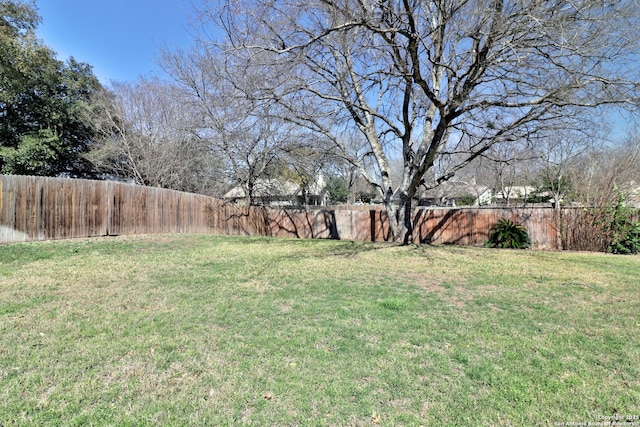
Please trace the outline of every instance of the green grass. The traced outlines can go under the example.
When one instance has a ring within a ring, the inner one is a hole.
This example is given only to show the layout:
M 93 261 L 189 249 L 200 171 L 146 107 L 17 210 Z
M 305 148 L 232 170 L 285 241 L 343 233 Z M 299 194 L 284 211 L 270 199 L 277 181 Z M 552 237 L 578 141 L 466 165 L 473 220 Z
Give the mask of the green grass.
M 519 251 L 443 246 L 406 247 L 348 242 L 176 235 L 21 244 L 0 246 L 0 425 L 188 425 L 449 426 L 520 426 L 599 422 L 617 417 L 620 422 L 640 414 L 640 256 Z

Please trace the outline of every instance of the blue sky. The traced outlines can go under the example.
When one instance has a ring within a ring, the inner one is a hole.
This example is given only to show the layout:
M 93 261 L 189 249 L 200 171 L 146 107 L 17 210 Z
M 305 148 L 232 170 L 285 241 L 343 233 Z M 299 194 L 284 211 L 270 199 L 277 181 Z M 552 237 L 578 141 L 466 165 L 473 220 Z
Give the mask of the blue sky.
M 71 56 L 94 67 L 94 72 L 103 84 L 108 85 L 111 81 L 132 82 L 143 76 L 154 76 L 165 77 L 161 67 L 157 65 L 161 48 L 166 45 L 169 49 L 189 47 L 193 39 L 189 18 L 193 13 L 193 4 L 200 4 L 201 0 L 35 0 L 42 20 L 38 33 L 43 42 L 57 53 L 60 60 L 65 60 Z M 611 136 L 616 139 L 622 136 L 628 125 L 625 118 L 613 113 L 614 128 Z
M 35 0 L 42 20 L 37 33 L 45 44 L 56 52 L 59 60 L 65 60 L 71 56 L 79 61 L 88 63 L 94 67 L 94 73 L 104 85 L 112 81 L 135 81 L 141 76 L 164 76 L 161 69 L 157 64 L 160 54 L 161 47 L 167 45 L 170 49 L 179 48 L 188 48 L 193 38 L 189 24 L 189 17 L 193 11 L 190 0 Z

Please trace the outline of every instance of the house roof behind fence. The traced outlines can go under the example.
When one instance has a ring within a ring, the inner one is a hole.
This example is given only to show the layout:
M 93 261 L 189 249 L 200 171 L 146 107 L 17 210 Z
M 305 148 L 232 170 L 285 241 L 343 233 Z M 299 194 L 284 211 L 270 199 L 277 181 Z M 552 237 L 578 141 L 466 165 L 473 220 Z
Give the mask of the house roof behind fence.
M 253 194 L 254 197 L 294 197 L 300 195 L 302 191 L 301 186 L 293 181 L 276 179 L 257 179 L 254 185 Z M 314 196 L 321 195 L 324 190 L 326 185 L 321 174 L 317 179 L 310 184 L 308 188 L 308 194 Z M 243 198 L 247 196 L 243 187 L 238 185 L 225 194 L 223 198 Z

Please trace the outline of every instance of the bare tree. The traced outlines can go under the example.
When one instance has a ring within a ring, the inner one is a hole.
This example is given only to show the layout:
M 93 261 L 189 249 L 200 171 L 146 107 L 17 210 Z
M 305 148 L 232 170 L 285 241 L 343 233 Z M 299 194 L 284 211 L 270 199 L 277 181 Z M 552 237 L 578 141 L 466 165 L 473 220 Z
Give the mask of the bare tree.
M 107 113 L 98 125 L 101 135 L 98 146 L 89 155 L 90 160 L 104 173 L 125 180 L 130 180 L 139 184 L 207 194 L 215 193 L 215 187 L 220 183 L 220 177 L 216 172 L 219 168 L 216 160 L 194 137 L 188 126 L 189 116 L 180 99 L 180 92 L 173 86 L 155 79 L 141 79 L 135 83 L 115 83 L 111 92 L 105 92 L 101 104 Z
M 602 140 L 596 137 L 597 129 L 589 130 L 569 130 L 552 132 L 545 136 L 533 149 L 534 160 L 538 173 L 537 192 L 546 193 L 551 200 L 554 211 L 556 230 L 557 247 L 562 247 L 561 204 L 568 194 L 572 192 L 571 185 L 570 171 L 574 166 L 575 161 L 591 147 L 595 146 Z
M 630 136 L 622 143 L 615 146 L 606 146 L 592 147 L 573 161 L 567 173 L 572 185 L 572 190 L 578 201 L 585 205 L 602 208 L 615 204 L 620 193 L 627 196 L 634 192 L 640 183 L 640 141 L 637 136 Z
M 601 105 L 635 103 L 638 98 L 638 8 L 634 1 L 570 0 L 336 0 L 228 0 L 219 7 L 202 8 L 200 15 L 225 29 L 228 54 L 266 76 L 260 83 L 264 100 L 268 98 L 286 110 L 290 121 L 306 127 L 329 138 L 377 189 L 386 206 L 394 238 L 408 242 L 412 235 L 412 200 L 423 179 L 443 155 L 455 154 L 458 161 L 433 177 L 435 185 L 448 179 L 496 143 L 527 139 L 542 129 L 562 122 L 567 112 Z M 346 128 L 356 128 L 366 139 L 377 168 L 373 172 L 350 156 L 340 137 Z M 402 158 L 400 178 L 395 179 L 390 158 Z
M 229 180 L 243 189 L 246 204 L 253 204 L 256 200 L 254 195 L 258 181 L 271 175 L 278 163 L 285 162 L 300 169 L 304 161 L 308 163 L 310 151 L 314 153 L 312 157 L 317 155 L 322 146 L 317 137 L 310 137 L 309 132 L 282 119 L 280 111 L 282 107 L 256 96 L 260 83 L 265 77 L 264 73 L 257 73 L 255 68 L 239 68 L 243 65 L 234 63 L 233 59 L 214 47 L 201 44 L 189 52 L 164 52 L 163 66 L 174 78 L 182 91 L 185 104 L 190 113 L 190 128 L 201 144 L 217 154 L 223 165 L 224 172 Z M 296 153 L 305 153 L 299 157 Z
M 621 249 L 610 246 L 619 238 L 627 233 L 627 222 L 632 218 L 627 216 L 630 212 L 620 202 L 636 204 L 640 179 L 640 143 L 635 135 L 623 142 L 615 145 L 592 147 L 575 159 L 567 170 L 572 191 L 576 198 L 585 208 L 567 214 L 581 220 L 573 222 L 573 227 L 567 235 L 567 240 L 564 244 L 574 249 L 596 251 L 617 251 Z
M 571 191 L 570 175 L 569 171 L 573 167 L 576 160 L 590 148 L 594 147 L 602 140 L 580 132 L 565 132 L 550 135 L 535 148 L 535 157 L 539 172 L 539 178 L 538 189 L 546 192 L 550 195 L 554 208 L 559 211 L 561 202 L 567 193 Z
M 475 167 L 494 190 L 496 195 L 509 207 L 516 200 L 526 200 L 528 188 L 534 180 L 532 160 L 535 156 L 531 151 L 531 146 L 521 141 L 513 142 L 500 142 L 493 145 L 476 163 Z

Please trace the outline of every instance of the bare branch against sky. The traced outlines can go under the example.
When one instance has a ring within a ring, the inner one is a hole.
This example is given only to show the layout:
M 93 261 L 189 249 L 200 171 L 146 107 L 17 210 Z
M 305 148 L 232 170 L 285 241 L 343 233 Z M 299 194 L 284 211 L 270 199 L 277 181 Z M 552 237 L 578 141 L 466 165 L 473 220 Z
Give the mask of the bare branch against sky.
M 227 39 L 217 48 L 233 58 L 237 73 L 252 69 L 265 78 L 257 82 L 253 94 L 279 105 L 289 121 L 328 137 L 377 189 L 387 208 L 396 239 L 411 241 L 412 199 L 420 187 L 442 182 L 496 144 L 536 139 L 542 130 L 575 126 L 575 121 L 595 107 L 613 105 L 637 107 L 639 90 L 639 10 L 635 1 L 570 0 L 336 0 L 228 0 L 214 7 L 201 10 L 201 15 L 226 31 Z M 350 154 L 342 136 L 355 128 L 367 143 L 376 166 L 372 171 Z M 435 174 L 430 174 L 442 153 L 455 153 L 457 161 Z M 402 171 L 392 170 L 398 164 Z

